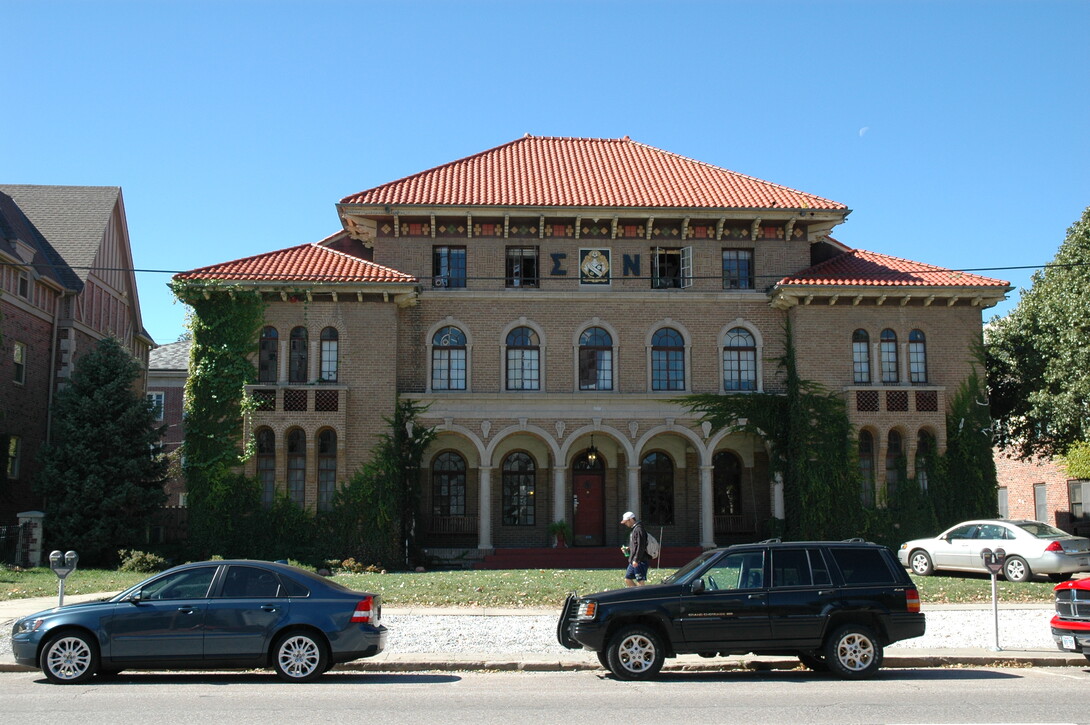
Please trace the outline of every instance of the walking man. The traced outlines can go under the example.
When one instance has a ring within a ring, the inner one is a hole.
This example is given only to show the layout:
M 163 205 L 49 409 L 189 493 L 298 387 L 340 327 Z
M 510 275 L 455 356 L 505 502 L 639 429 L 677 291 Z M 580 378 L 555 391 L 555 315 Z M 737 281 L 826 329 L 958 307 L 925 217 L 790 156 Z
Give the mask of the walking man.
M 631 529 L 629 544 L 622 549 L 628 556 L 628 563 L 624 578 L 625 587 L 642 586 L 646 585 L 647 579 L 649 557 L 648 550 L 648 538 L 642 522 L 638 521 L 634 513 L 629 511 L 623 514 L 621 523 Z

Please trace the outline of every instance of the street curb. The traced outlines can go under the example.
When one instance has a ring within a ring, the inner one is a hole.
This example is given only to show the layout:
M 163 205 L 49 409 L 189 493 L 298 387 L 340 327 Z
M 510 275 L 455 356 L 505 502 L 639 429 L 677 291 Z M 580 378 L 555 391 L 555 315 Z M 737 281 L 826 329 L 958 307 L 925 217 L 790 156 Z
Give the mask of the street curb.
M 477 659 L 457 660 L 437 659 L 395 660 L 362 660 L 336 665 L 330 670 L 337 672 L 414 672 L 437 671 L 499 672 L 504 671 L 551 672 L 603 670 L 599 663 L 554 660 L 542 661 L 526 661 L 514 659 Z M 995 655 L 897 655 L 884 657 L 883 669 L 935 668 L 960 666 L 965 667 L 1076 667 L 1090 668 L 1090 662 L 1080 655 L 1022 655 L 1004 656 L 997 652 Z M 709 661 L 705 663 L 665 663 L 662 672 L 708 672 L 794 670 L 802 667 L 796 658 L 766 659 Z M 37 668 L 11 663 L 0 663 L 0 673 L 37 672 Z

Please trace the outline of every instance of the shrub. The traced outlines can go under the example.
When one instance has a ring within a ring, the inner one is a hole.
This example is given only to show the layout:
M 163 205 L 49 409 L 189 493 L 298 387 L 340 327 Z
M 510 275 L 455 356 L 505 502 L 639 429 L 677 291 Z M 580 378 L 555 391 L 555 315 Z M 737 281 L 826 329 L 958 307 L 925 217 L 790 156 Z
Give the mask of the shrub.
M 168 563 L 163 557 L 153 553 L 134 550 L 124 549 L 117 551 L 120 559 L 119 571 L 150 573 L 160 571 L 166 568 Z

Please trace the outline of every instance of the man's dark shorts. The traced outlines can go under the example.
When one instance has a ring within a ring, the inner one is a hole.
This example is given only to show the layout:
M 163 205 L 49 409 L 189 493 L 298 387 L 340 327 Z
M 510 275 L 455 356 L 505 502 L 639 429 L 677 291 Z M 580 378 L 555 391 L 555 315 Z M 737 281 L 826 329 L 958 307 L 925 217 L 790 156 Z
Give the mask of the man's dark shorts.
M 648 569 L 648 562 L 645 561 L 635 565 L 631 564 L 627 567 L 624 578 L 634 580 L 638 582 L 646 581 Z

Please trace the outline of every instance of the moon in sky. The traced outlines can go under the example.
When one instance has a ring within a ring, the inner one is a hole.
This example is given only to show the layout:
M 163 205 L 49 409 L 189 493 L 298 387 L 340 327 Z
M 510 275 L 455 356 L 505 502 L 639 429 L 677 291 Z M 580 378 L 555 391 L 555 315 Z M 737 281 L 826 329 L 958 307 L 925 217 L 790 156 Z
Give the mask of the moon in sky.
M 861 128 L 860 128 L 858 132 L 859 137 L 863 137 L 870 129 L 869 126 L 865 126 Z

